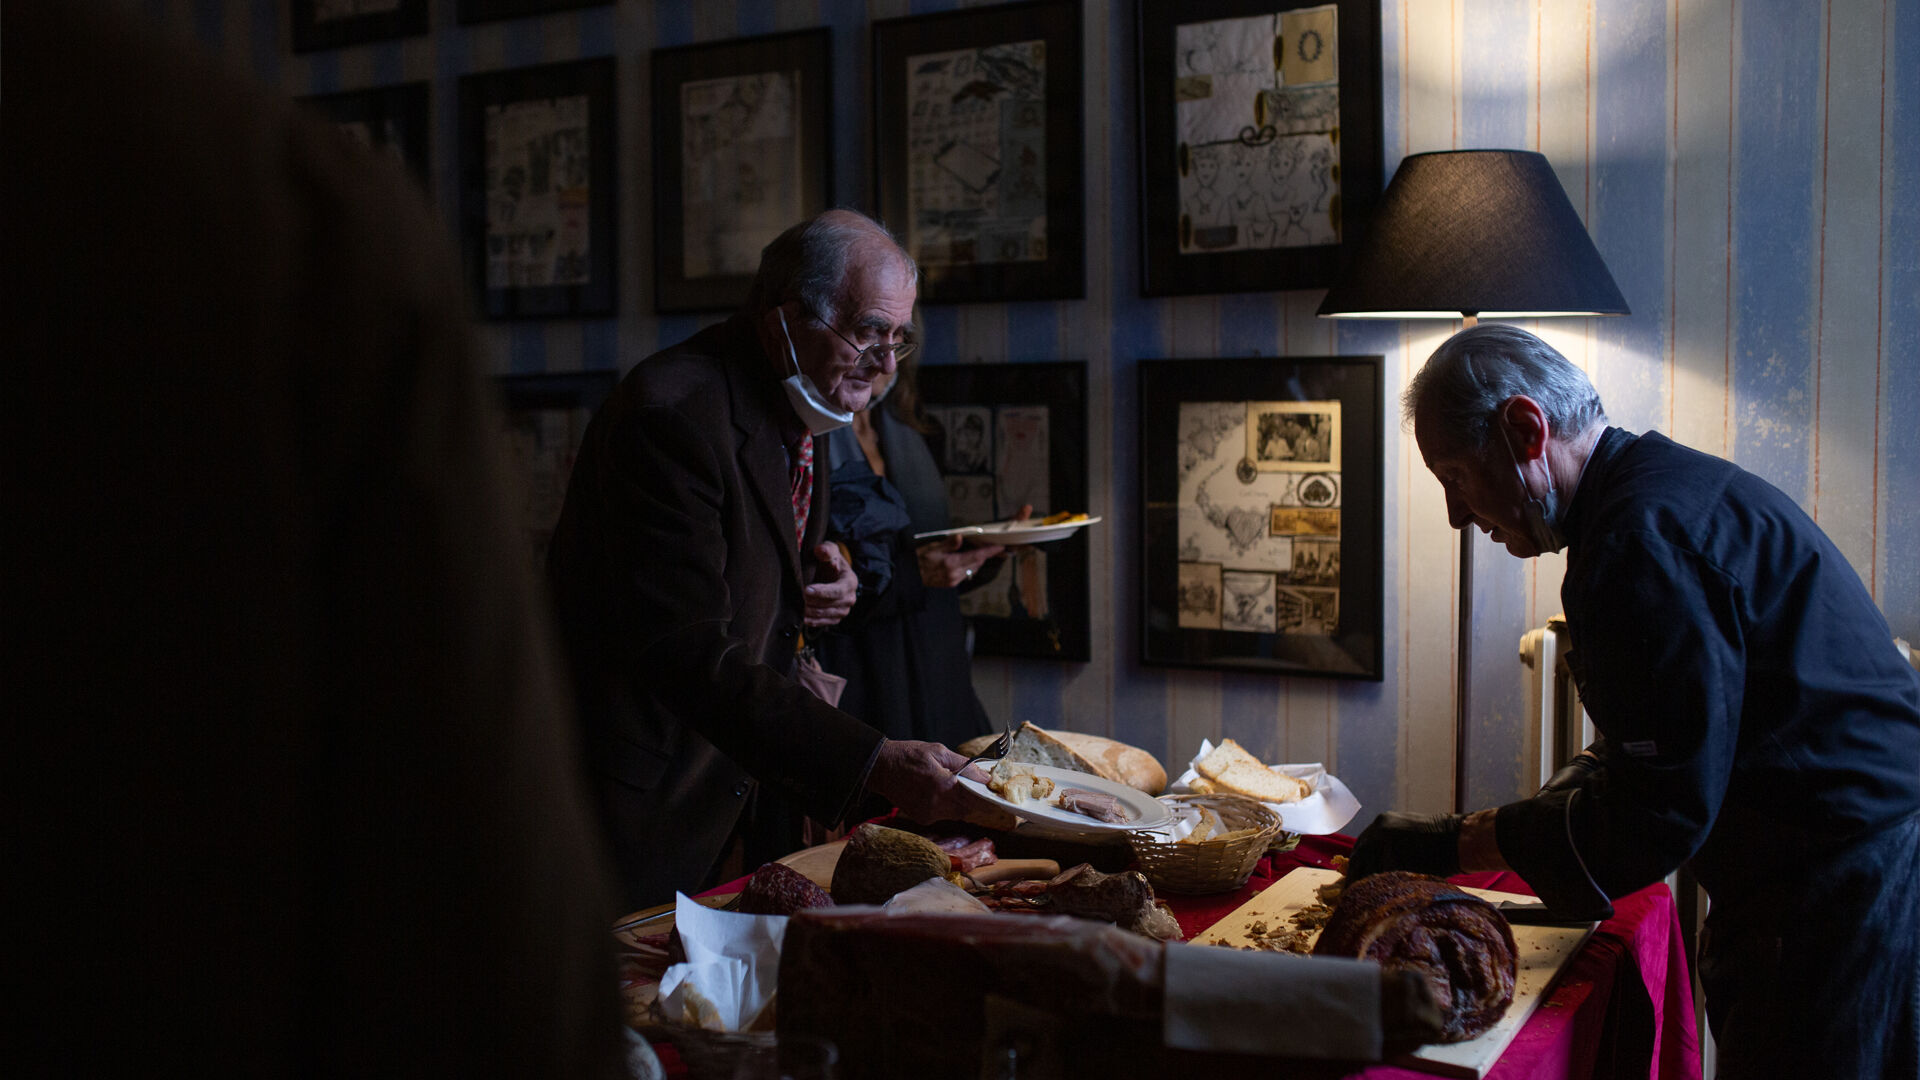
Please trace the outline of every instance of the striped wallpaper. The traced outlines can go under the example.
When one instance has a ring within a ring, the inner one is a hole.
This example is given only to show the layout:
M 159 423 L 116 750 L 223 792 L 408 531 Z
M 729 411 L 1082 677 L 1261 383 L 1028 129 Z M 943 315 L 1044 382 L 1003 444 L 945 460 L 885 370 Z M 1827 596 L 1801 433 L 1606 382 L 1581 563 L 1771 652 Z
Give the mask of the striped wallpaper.
M 1386 166 L 1419 151 L 1482 147 L 1534 148 L 1550 158 L 1634 310 L 1631 318 L 1527 323 L 1593 374 L 1616 424 L 1659 431 L 1757 471 L 1799 500 L 1849 556 L 1899 635 L 1920 633 L 1920 285 L 1920 0 L 1381 0 Z M 976 663 L 976 683 L 991 715 L 1108 733 L 1183 762 L 1202 737 L 1233 736 L 1267 758 L 1329 763 L 1372 812 L 1450 808 L 1458 535 L 1447 528 L 1441 494 L 1396 422 L 1386 432 L 1386 680 L 1375 685 L 1157 669 L 1138 664 L 1137 362 L 1140 358 L 1381 352 L 1393 393 L 1455 323 L 1334 323 L 1314 318 L 1318 291 L 1141 300 L 1138 290 L 1133 5 L 1085 0 L 1087 300 L 928 307 L 926 363 L 1084 359 L 1090 363 L 1092 511 L 1108 518 L 1094 536 L 1094 663 L 1075 665 L 989 659 Z M 452 0 L 433 0 L 431 35 L 296 57 L 287 50 L 285 0 L 135 0 L 155 22 L 205 43 L 286 93 L 303 95 L 420 79 L 433 81 L 434 177 L 451 222 L 457 77 L 465 73 L 606 54 L 620 62 L 620 317 L 488 326 L 502 373 L 628 367 L 702 322 L 650 313 L 648 49 L 825 24 L 834 28 L 837 198 L 869 206 L 868 22 L 953 7 L 953 0 L 641 0 L 503 23 L 456 27 Z M 1468 796 L 1478 806 L 1530 792 L 1520 749 L 1518 636 L 1556 611 L 1561 558 L 1521 563 L 1480 539 L 1475 552 L 1472 695 L 1477 706 Z

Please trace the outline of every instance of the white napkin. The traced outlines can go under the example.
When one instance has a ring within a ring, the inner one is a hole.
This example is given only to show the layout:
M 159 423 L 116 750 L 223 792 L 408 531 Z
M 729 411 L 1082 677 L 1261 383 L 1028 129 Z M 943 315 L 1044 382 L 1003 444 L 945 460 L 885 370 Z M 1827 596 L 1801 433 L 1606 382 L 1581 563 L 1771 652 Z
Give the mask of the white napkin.
M 931 877 L 920 884 L 898 893 L 883 905 L 883 910 L 890 914 L 921 913 L 987 913 L 991 910 L 977 898 L 944 878 Z
M 664 1014 L 674 1022 L 723 1031 L 748 1031 L 776 994 L 780 950 L 788 917 L 717 911 L 676 893 L 675 923 L 687 955 L 687 962 L 670 966 L 661 976 L 658 992 Z
M 1285 831 L 1305 835 L 1323 835 L 1337 832 L 1355 817 L 1362 804 L 1340 780 L 1328 773 L 1322 763 L 1270 765 L 1271 770 L 1301 779 L 1312 786 L 1313 793 L 1294 804 L 1265 803 L 1279 814 Z M 1182 794 L 1190 792 L 1190 784 L 1200 777 L 1193 765 L 1215 749 L 1211 741 L 1204 739 L 1185 772 L 1167 790 L 1167 794 Z
M 1380 1061 L 1383 1052 L 1379 966 L 1375 963 L 1345 958 L 1297 956 L 1273 952 L 1170 943 L 1165 946 L 1164 1044 L 1171 1048 L 1353 1061 Z

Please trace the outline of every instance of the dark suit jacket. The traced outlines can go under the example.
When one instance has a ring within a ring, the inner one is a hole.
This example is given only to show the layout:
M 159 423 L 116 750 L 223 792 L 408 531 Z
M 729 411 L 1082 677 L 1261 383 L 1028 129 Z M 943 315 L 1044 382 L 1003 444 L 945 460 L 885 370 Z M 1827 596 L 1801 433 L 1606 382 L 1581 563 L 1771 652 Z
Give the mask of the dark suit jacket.
M 549 553 L 549 573 L 572 662 L 587 750 L 612 851 L 633 906 L 656 903 L 699 886 L 717 861 L 757 779 L 815 818 L 837 821 L 853 806 L 881 740 L 880 733 L 826 704 L 791 679 L 811 559 L 796 545 L 781 417 L 792 418 L 774 371 L 745 318 L 736 317 L 634 366 L 588 427 Z M 819 449 L 806 546 L 808 554 L 827 528 L 828 485 L 823 444 Z

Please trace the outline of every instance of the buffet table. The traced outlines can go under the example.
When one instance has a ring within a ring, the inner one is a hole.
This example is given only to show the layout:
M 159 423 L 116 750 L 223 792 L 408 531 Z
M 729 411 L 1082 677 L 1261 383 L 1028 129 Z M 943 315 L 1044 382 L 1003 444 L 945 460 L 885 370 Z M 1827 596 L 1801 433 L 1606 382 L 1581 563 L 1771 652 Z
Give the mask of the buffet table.
M 1696 1080 L 1702 1073 L 1691 986 L 1674 899 L 1662 883 L 1619 899 L 1614 917 L 1599 925 L 1487 1076 L 1487 1080 L 1521 1080 L 1525 1078 L 1634 1078 Z M 1351 850 L 1350 837 L 1305 837 L 1294 851 L 1264 855 L 1246 884 L 1236 892 L 1197 897 L 1163 896 L 1189 940 L 1301 866 L 1333 869 L 1332 857 Z M 1452 878 L 1456 884 L 1526 894 L 1531 892 L 1518 877 L 1509 873 L 1475 873 Z M 1381 1064 L 1348 1075 L 1361 1080 L 1411 1080 L 1431 1074 Z M 683 1075 L 671 1045 L 658 1045 L 670 1075 Z M 740 891 L 744 878 L 710 891 L 717 896 Z

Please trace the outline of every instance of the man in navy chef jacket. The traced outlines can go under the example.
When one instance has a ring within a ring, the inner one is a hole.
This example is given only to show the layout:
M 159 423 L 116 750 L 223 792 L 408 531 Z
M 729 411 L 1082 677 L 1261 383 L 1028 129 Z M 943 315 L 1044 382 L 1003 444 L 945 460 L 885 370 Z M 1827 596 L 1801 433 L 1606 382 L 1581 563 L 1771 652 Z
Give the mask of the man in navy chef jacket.
M 1520 558 L 1567 549 L 1562 598 L 1572 639 L 1568 662 L 1600 738 L 1531 799 L 1465 815 L 1382 814 L 1358 839 L 1349 873 L 1354 878 L 1393 868 L 1447 876 L 1465 870 L 1513 869 L 1557 912 L 1602 917 L 1616 897 L 1688 865 L 1712 899 L 1700 967 L 1722 1076 L 1914 1077 L 1920 1073 L 1920 685 L 1847 558 L 1791 499 L 1751 473 L 1652 433 L 1637 436 L 1607 424 L 1597 392 L 1580 370 L 1529 332 L 1493 323 L 1464 330 L 1439 347 L 1402 399 L 1426 464 L 1443 486 L 1452 526 L 1477 525 Z

